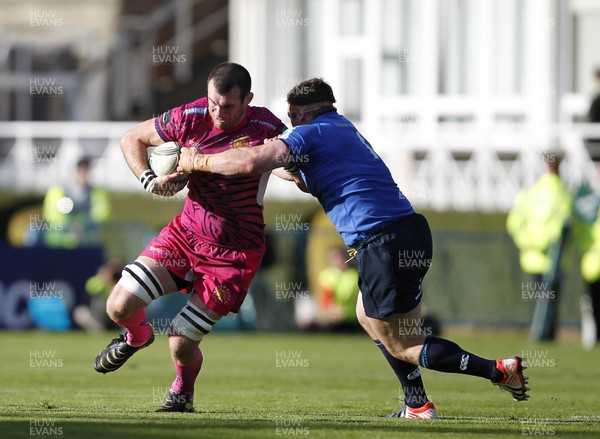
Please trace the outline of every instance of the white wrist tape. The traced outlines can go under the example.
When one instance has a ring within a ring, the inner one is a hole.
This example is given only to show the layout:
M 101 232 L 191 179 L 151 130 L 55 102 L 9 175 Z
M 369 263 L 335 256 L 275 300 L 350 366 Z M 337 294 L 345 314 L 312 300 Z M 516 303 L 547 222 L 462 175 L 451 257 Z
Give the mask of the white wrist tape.
M 147 192 L 152 193 L 153 188 L 156 183 L 156 179 L 157 177 L 155 173 L 150 169 L 146 169 L 140 176 L 140 181 L 142 185 Z

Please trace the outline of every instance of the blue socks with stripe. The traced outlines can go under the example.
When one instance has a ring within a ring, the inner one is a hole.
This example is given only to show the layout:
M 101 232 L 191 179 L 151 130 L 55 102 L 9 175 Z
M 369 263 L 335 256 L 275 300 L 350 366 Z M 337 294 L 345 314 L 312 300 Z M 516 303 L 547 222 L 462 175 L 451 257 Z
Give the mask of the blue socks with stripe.
M 428 336 L 425 340 L 419 359 L 419 363 L 422 367 L 433 370 L 444 372 L 465 374 L 489 379 L 495 382 L 502 379 L 502 373 L 496 369 L 496 361 L 482 358 L 464 350 L 454 342 L 445 339 L 432 336 Z

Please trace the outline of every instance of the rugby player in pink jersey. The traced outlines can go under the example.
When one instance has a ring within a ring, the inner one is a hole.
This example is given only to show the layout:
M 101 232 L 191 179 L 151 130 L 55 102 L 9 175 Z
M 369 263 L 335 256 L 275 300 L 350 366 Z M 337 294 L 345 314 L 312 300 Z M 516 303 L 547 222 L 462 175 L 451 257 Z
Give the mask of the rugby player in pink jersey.
M 154 340 L 153 328 L 146 319 L 145 307 L 163 295 L 182 290 L 190 294 L 187 304 L 172 322 L 169 333 L 169 347 L 177 375 L 164 401 L 157 411 L 193 412 L 194 385 L 204 359 L 198 344 L 222 316 L 235 317 L 245 298 L 250 283 L 260 264 L 265 250 L 262 199 L 270 173 L 233 178 L 205 173 L 184 174 L 176 171 L 169 175 L 157 177 L 148 166 L 146 147 L 176 140 L 185 148 L 195 148 L 203 153 L 215 153 L 234 148 L 261 145 L 265 139 L 276 137 L 284 131 L 285 125 L 266 108 L 249 106 L 252 99 L 250 74 L 243 66 L 233 63 L 222 63 L 208 76 L 206 97 L 170 110 L 131 129 L 121 139 L 121 148 L 129 167 L 147 191 L 157 195 L 172 196 L 187 185 L 189 190 L 182 212 L 152 240 L 133 263 L 126 266 L 107 302 L 107 312 L 111 319 L 126 329 L 126 333 L 112 340 L 95 359 L 94 366 L 99 373 L 116 371 L 137 351 L 150 345 Z

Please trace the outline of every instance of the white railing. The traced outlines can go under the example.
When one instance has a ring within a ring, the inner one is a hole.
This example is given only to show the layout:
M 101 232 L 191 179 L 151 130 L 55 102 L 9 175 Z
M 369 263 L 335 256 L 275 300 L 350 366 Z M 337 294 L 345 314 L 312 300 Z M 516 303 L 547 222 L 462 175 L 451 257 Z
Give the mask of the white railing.
M 565 155 L 561 168 L 561 174 L 572 189 L 585 180 L 598 189 L 597 171 L 585 147 L 585 138 L 600 138 L 600 126 L 592 124 L 561 124 L 542 128 L 543 137 L 538 132 L 506 128 L 495 128 L 482 132 L 440 124 L 435 131 L 419 129 L 420 123 L 409 129 L 405 127 L 384 129 L 370 138 L 371 142 L 389 165 L 402 190 L 417 207 L 439 210 L 480 211 L 508 211 L 518 190 L 533 183 L 544 170 L 545 163 L 540 153 L 553 153 L 555 149 L 546 145 L 541 139 L 550 139 Z M 94 158 L 91 177 L 93 183 L 118 191 L 143 191 L 123 160 L 119 145 L 120 137 L 137 122 L 17 122 L 13 123 L 0 123 L 0 190 L 43 193 L 51 184 L 67 182 L 74 171 L 76 161 L 84 155 Z M 266 198 L 285 199 L 306 199 L 291 185 L 272 176 Z
M 586 182 L 600 192 L 600 181 L 597 168 L 592 161 L 586 147 L 586 139 L 600 139 L 600 125 L 590 124 L 559 124 L 535 130 L 512 128 L 492 128 L 486 131 L 453 127 L 438 128 L 432 131 L 403 129 L 390 131 L 385 129 L 373 137 L 382 146 L 381 151 L 402 190 L 416 206 L 439 210 L 476 211 L 508 211 L 520 190 L 533 184 L 546 169 L 548 160 L 557 160 L 560 155 L 564 155 L 560 168 L 561 176 L 569 188 L 574 191 L 582 182 Z
M 137 124 L 133 122 L 13 122 L 0 124 L 0 187 L 6 190 L 44 192 L 51 184 L 68 182 L 73 174 L 77 160 L 85 155 L 94 159 L 91 175 L 92 182 L 110 189 L 127 191 L 136 190 L 138 185 L 128 168 L 122 156 L 119 145 L 120 139 L 127 130 Z

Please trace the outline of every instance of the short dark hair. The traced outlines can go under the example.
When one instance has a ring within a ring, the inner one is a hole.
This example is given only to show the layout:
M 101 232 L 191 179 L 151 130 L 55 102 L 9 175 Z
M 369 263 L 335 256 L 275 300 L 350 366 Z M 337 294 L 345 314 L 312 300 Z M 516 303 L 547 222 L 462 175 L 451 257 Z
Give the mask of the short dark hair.
M 251 89 L 251 78 L 249 72 L 242 66 L 238 64 L 230 62 L 225 62 L 216 66 L 208 76 L 207 84 L 212 80 L 217 92 L 221 94 L 226 94 L 235 88 L 239 88 L 240 92 L 240 98 L 243 99 L 248 95 Z
M 325 82 L 322 78 L 314 78 L 300 82 L 287 93 L 287 101 L 289 104 L 301 106 L 308 105 L 320 102 L 336 102 L 331 86 Z
M 91 157 L 87 156 L 84 156 L 79 158 L 76 164 L 76 168 L 87 167 L 88 169 L 91 165 L 91 161 L 92 161 Z

